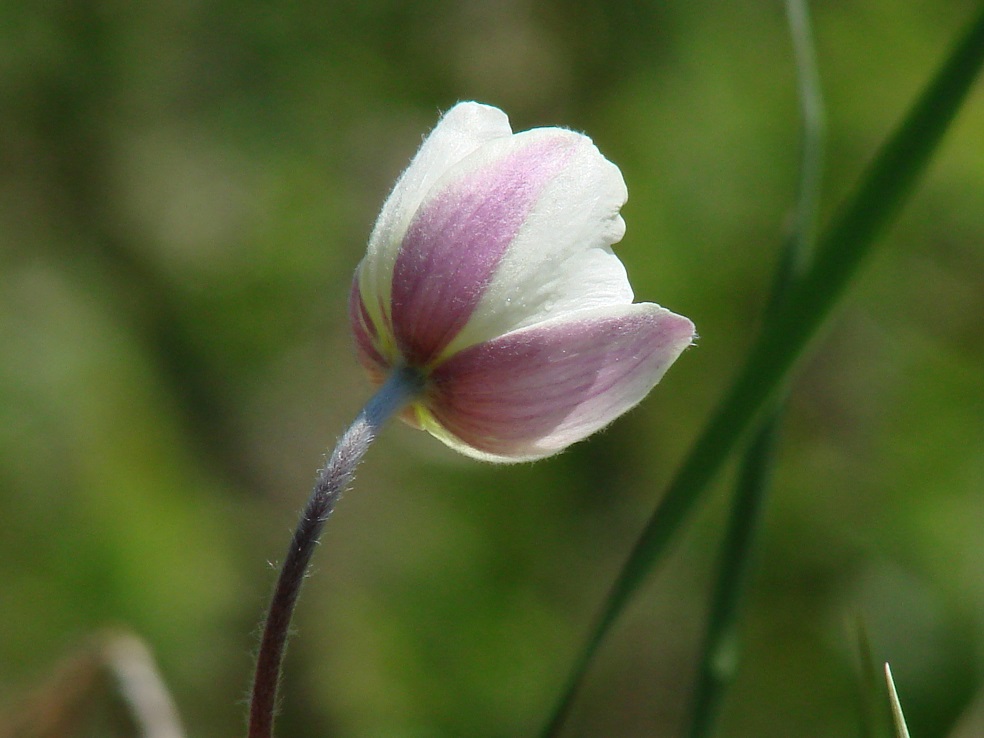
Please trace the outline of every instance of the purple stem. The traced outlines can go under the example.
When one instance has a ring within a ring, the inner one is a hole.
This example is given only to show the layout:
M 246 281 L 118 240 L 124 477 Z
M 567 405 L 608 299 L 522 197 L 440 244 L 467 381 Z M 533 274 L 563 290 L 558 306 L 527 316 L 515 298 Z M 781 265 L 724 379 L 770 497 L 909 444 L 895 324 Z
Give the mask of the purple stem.
M 356 468 L 384 422 L 420 391 L 422 381 L 419 373 L 410 369 L 402 368 L 394 371 L 339 440 L 329 459 L 319 472 L 314 488 L 291 540 L 267 614 L 256 666 L 249 715 L 248 738 L 272 738 L 277 702 L 277 694 L 290 623 L 310 559 L 324 527 L 342 493 L 352 481 Z

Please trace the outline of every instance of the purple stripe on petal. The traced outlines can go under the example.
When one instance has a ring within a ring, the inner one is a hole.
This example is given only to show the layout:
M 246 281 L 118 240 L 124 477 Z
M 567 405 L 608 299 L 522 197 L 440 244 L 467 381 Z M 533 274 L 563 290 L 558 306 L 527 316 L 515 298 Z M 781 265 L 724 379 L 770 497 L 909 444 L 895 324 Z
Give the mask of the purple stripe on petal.
M 531 459 L 551 455 L 595 432 L 638 403 L 660 379 L 665 371 L 692 341 L 694 330 L 690 320 L 646 302 L 607 310 L 585 311 L 582 315 L 532 326 L 461 351 L 434 370 L 426 403 L 436 420 L 450 433 L 477 451 L 506 459 Z
M 388 364 L 377 348 L 378 332 L 366 309 L 358 283 L 358 272 L 350 290 L 348 310 L 350 323 L 355 341 L 358 359 L 363 366 L 369 373 L 374 382 L 379 383 L 384 380 L 389 368 Z
M 565 135 L 538 139 L 451 182 L 417 212 L 404 238 L 394 267 L 391 312 L 394 333 L 402 356 L 410 365 L 425 366 L 435 359 L 467 322 L 492 278 L 503 255 L 509 247 L 545 185 L 561 170 L 571 151 L 571 139 Z

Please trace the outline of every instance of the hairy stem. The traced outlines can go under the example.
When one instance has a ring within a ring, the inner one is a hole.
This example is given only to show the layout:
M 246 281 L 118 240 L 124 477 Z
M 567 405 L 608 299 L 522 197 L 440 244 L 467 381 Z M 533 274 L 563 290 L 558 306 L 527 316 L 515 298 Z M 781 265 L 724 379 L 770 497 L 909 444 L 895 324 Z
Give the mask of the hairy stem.
M 412 370 L 401 369 L 394 372 L 372 398 L 340 439 L 325 465 L 320 470 L 311 495 L 301 516 L 287 551 L 267 614 L 257 661 L 250 706 L 248 738 L 272 738 L 277 702 L 277 694 L 291 619 L 310 560 L 325 525 L 341 495 L 352 481 L 356 468 L 384 422 L 406 404 L 420 390 L 420 376 Z

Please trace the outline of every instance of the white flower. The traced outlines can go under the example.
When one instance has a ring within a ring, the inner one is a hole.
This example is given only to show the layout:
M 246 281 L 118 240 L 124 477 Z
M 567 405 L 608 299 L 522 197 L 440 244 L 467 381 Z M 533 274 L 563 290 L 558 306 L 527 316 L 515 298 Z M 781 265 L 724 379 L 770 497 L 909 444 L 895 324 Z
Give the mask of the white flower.
M 380 214 L 351 288 L 350 316 L 360 360 L 378 385 L 395 369 L 407 367 L 421 372 L 423 389 L 403 417 L 466 455 L 492 461 L 521 461 L 549 456 L 592 434 L 637 404 L 694 338 L 693 323 L 653 303 L 635 303 L 624 268 L 610 247 L 624 236 L 625 224 L 618 212 L 628 196 L 619 168 L 604 158 L 587 136 L 559 128 L 540 128 L 513 134 L 505 114 L 497 108 L 470 102 L 458 104 L 442 117 L 392 191 Z

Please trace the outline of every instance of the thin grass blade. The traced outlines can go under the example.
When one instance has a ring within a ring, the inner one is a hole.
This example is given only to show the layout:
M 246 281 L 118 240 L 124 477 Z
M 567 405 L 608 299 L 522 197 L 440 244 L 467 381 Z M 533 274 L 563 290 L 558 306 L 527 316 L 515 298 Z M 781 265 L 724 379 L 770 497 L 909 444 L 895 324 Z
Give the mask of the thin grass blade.
M 859 187 L 820 241 L 813 265 L 791 288 L 783 310 L 775 315 L 752 350 L 739 376 L 690 451 L 628 557 L 575 664 L 541 736 L 557 736 L 576 692 L 595 652 L 624 608 L 663 556 L 674 538 L 698 507 L 714 477 L 751 427 L 773 408 L 773 404 L 881 234 L 911 192 L 964 101 L 984 62 L 984 11 L 983 7 L 893 135 L 889 138 L 863 176 Z
M 889 664 L 885 663 L 884 668 L 890 703 L 896 734 L 896 738 L 910 738 L 910 736 L 903 713 Z
M 746 450 L 739 473 L 727 530 L 718 559 L 717 574 L 699 663 L 690 722 L 689 738 L 705 738 L 713 733 L 726 691 L 737 674 L 740 657 L 740 606 L 750 573 L 757 534 L 771 482 L 782 414 L 781 401 L 763 422 Z M 786 0 L 786 10 L 797 75 L 797 87 L 802 128 L 799 184 L 792 227 L 781 252 L 766 315 L 780 309 L 795 279 L 807 267 L 813 246 L 821 189 L 825 129 L 822 93 L 806 0 Z

